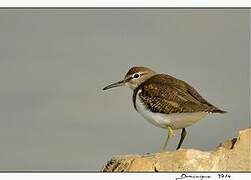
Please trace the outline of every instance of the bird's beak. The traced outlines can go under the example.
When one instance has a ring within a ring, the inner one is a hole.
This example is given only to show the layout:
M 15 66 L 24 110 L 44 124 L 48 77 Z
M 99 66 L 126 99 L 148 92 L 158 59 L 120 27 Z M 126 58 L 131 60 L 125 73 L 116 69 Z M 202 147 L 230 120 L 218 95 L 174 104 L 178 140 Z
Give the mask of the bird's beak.
M 112 88 L 121 86 L 125 85 L 125 81 L 123 80 L 118 82 L 117 82 L 109 85 L 103 88 L 103 90 L 106 90 Z

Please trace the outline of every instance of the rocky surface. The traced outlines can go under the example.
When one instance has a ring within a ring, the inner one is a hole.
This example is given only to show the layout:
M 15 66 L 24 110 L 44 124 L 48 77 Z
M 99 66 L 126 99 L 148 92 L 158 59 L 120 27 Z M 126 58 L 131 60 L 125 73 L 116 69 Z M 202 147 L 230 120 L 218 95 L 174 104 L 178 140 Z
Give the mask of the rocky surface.
M 202 151 L 194 149 L 182 149 L 175 151 L 141 155 L 131 155 L 115 156 L 108 162 L 103 166 L 102 171 L 116 172 L 137 171 L 251 171 L 251 155 L 250 150 L 251 140 L 251 128 L 240 131 L 238 137 L 227 141 L 219 145 L 216 149 L 209 151 Z

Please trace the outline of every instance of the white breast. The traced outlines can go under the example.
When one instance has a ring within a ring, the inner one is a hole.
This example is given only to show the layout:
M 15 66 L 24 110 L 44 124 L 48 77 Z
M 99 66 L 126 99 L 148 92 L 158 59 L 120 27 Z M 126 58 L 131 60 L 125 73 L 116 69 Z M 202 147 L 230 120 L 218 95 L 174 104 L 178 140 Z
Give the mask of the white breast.
M 161 128 L 165 128 L 165 129 L 169 126 L 173 129 L 179 129 L 187 127 L 193 124 L 201 119 L 207 115 L 209 114 L 206 112 L 183 113 L 176 113 L 168 114 L 158 113 L 154 113 L 147 109 L 146 108 L 142 101 L 140 99 L 138 95 L 141 91 L 142 90 L 139 90 L 136 97 L 136 108 L 139 113 L 149 122 L 154 125 Z

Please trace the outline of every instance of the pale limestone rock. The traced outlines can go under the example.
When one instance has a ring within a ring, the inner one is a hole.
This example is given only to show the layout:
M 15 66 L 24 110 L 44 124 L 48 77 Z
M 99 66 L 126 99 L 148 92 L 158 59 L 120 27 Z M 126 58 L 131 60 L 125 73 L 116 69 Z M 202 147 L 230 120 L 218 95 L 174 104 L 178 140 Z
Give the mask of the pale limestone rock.
M 251 171 L 251 156 L 250 152 L 251 138 L 250 136 L 251 132 L 251 128 L 239 131 L 239 137 L 227 141 L 219 145 L 216 149 L 209 151 L 202 151 L 194 149 L 181 149 L 176 151 L 168 152 L 164 152 L 152 154 L 138 155 L 130 155 L 116 156 L 112 158 L 109 162 L 104 165 L 102 171 L 124 172 L 129 171 L 195 171 Z

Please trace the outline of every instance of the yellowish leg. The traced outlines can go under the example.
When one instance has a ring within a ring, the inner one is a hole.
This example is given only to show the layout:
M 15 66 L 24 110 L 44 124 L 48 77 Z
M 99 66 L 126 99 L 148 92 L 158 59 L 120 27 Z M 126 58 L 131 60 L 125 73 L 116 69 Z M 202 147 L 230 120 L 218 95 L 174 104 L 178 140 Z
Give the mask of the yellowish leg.
M 164 151 L 166 148 L 168 142 L 170 138 L 172 138 L 174 135 L 173 129 L 169 126 L 168 126 L 167 130 L 168 129 L 167 133 L 167 137 L 163 146 L 161 150 L 162 151 Z

